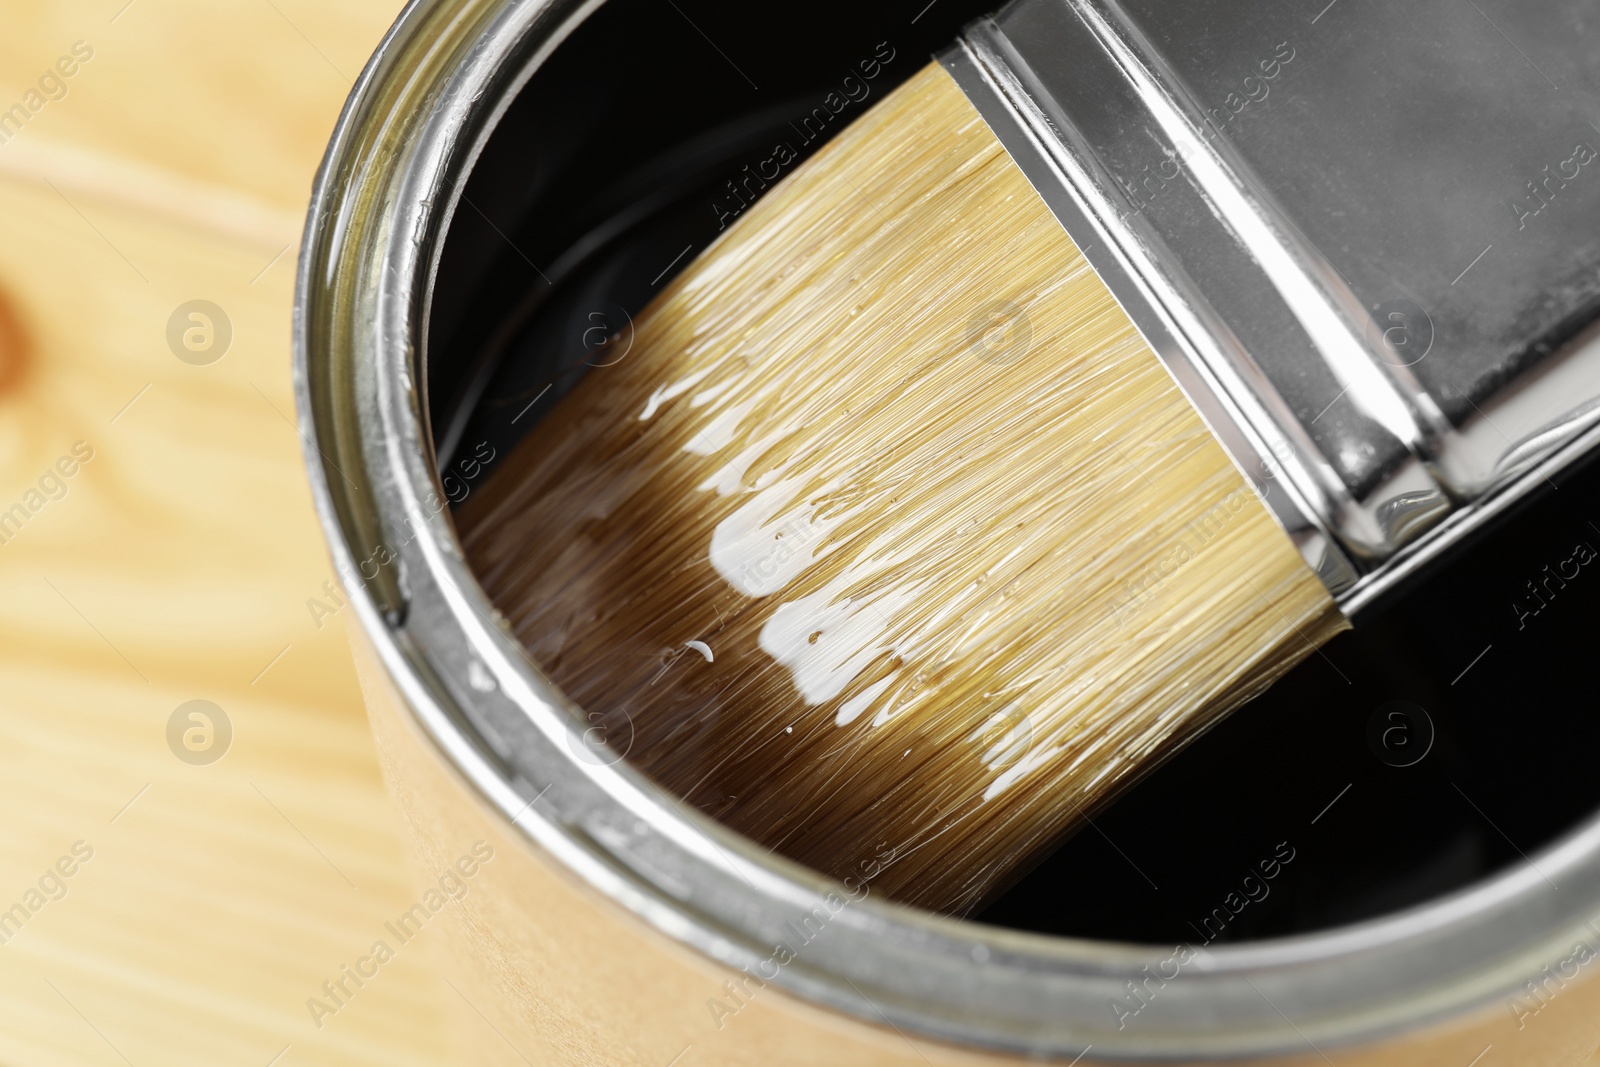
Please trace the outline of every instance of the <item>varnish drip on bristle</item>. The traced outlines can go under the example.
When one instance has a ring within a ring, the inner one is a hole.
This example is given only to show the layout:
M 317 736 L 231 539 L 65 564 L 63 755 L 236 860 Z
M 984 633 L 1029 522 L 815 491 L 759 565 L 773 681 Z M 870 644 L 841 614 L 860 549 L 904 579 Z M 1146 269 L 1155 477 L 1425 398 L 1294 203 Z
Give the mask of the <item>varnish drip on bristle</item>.
M 877 870 L 872 891 L 937 910 L 968 911 L 1118 789 L 1278 676 L 1344 625 L 1330 598 L 1010 158 L 942 68 L 928 66 L 752 207 L 641 315 L 627 358 L 591 373 L 519 447 L 460 516 L 475 571 L 538 665 L 614 739 L 631 737 L 627 758 L 667 789 L 786 855 L 841 878 Z

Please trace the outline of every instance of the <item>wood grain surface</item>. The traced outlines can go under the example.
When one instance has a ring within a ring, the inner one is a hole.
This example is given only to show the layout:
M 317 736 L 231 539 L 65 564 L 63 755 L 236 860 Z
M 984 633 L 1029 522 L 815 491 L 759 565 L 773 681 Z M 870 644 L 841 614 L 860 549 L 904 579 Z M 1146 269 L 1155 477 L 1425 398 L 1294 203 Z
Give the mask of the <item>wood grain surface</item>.
M 333 577 L 306 491 L 290 388 L 289 329 L 295 254 L 312 175 L 350 83 L 399 8 L 391 2 L 271 0 L 195 5 L 156 0 L 5 4 L 0 14 L 0 659 L 0 1062 L 7 1064 L 434 1064 L 447 1061 L 448 988 L 435 976 L 426 931 L 402 947 L 385 929 L 416 897 L 337 618 L 314 618 L 307 600 L 338 606 L 321 585 Z M 168 719 L 189 700 L 212 701 L 232 726 L 225 755 L 211 763 L 185 762 L 168 742 Z M 231 325 L 231 344 L 214 362 L 175 356 L 166 333 L 174 309 L 196 298 L 215 303 Z M 326 1014 L 307 1007 L 386 938 L 396 954 Z

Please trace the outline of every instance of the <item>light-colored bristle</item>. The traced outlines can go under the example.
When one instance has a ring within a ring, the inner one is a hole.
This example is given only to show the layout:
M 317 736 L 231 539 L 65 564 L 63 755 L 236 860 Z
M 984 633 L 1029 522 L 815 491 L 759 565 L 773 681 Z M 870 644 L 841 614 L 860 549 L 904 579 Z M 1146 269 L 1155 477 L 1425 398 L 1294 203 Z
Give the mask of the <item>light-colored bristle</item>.
M 481 580 L 540 666 L 655 781 L 780 852 L 842 878 L 874 871 L 873 891 L 942 911 L 967 911 L 1117 790 L 1301 659 L 1344 625 L 1329 597 L 1049 211 L 944 70 L 928 66 L 756 203 L 643 314 L 624 360 L 592 372 L 521 445 L 461 514 L 465 545 Z

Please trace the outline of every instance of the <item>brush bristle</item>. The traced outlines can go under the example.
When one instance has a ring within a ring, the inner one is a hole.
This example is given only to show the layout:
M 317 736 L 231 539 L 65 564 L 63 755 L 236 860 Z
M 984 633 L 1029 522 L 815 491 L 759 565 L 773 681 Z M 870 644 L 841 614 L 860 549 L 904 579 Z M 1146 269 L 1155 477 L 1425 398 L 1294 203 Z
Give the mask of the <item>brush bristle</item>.
M 942 68 L 931 65 L 881 102 L 757 203 L 653 302 L 621 363 L 592 371 L 529 436 L 460 515 L 466 549 L 481 581 L 538 664 L 642 770 L 667 789 L 770 847 L 839 878 L 876 871 L 873 890 L 937 910 L 965 913 L 1124 785 L 1278 676 L 1345 625 L 1329 597 L 1023 175 Z

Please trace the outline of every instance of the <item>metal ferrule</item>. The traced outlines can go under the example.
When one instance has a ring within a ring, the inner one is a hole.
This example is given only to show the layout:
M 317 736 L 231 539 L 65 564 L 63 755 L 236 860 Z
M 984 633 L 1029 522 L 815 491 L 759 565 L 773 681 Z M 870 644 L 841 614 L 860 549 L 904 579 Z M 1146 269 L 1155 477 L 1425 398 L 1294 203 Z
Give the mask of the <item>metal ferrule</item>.
M 1532 7 L 1433 0 L 1399 5 L 1363 0 L 1287 4 L 1265 0 L 1021 0 L 971 26 L 941 60 L 1055 213 L 1347 614 L 1356 614 L 1400 580 L 1588 451 L 1600 420 L 1600 153 L 1600 100 L 1580 87 L 1600 85 L 1600 49 L 1593 48 L 1593 14 L 1578 0 L 1555 0 Z

